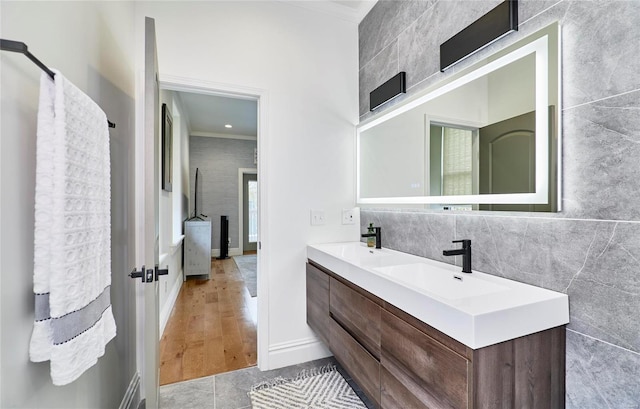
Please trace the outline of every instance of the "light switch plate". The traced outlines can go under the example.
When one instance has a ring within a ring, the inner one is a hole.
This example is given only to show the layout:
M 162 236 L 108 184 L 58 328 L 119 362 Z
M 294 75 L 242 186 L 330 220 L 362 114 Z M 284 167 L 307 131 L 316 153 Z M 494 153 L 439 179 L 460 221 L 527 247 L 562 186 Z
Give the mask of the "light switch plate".
M 311 212 L 311 225 L 315 226 L 320 225 L 324 225 L 326 222 L 326 218 L 325 211 L 320 209 L 312 209 Z

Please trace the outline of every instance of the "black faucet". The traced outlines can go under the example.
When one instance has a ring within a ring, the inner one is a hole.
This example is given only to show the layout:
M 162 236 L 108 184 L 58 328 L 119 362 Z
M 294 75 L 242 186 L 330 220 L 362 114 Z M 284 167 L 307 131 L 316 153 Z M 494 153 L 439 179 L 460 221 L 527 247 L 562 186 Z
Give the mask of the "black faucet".
M 471 240 L 467 239 L 463 240 L 454 240 L 453 243 L 462 243 L 462 248 L 460 249 L 448 250 L 444 250 L 443 253 L 444 256 L 448 256 L 463 255 L 463 262 L 462 273 L 471 273 Z
M 375 233 L 365 233 L 360 236 L 364 238 L 369 237 L 375 237 L 376 243 L 375 249 L 381 249 L 381 227 L 372 227 L 375 231 Z

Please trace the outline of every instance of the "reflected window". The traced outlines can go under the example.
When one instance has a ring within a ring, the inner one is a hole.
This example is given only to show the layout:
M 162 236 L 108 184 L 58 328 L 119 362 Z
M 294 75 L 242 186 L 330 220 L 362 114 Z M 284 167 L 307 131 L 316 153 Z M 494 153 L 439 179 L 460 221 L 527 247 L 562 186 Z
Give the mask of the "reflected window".
M 472 164 L 472 138 L 473 134 L 470 130 L 442 127 L 442 195 L 469 195 L 473 193 L 472 187 L 473 183 L 472 173 L 473 169 Z
M 477 193 L 477 156 L 477 129 L 473 129 L 454 125 L 448 125 L 431 123 L 430 127 L 429 166 L 430 194 L 434 196 L 451 195 L 469 195 Z

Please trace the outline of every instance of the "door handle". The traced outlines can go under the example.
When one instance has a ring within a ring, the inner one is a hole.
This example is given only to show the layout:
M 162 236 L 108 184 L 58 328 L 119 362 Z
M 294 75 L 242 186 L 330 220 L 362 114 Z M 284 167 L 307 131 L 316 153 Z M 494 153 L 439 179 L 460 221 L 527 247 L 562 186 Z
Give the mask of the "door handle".
M 155 281 L 158 281 L 160 275 L 168 275 L 169 271 L 167 266 L 166 265 L 166 269 L 159 269 L 158 265 L 156 265 L 155 268 Z
M 141 278 L 142 283 L 149 283 L 154 281 L 154 270 L 152 269 L 145 270 L 145 266 L 143 265 L 141 269 L 142 270 L 137 271 L 135 268 L 129 273 L 129 277 L 134 278 Z
M 145 266 L 143 265 L 141 270 L 137 271 L 135 267 L 129 274 L 130 279 L 131 278 L 141 278 L 143 283 L 144 281 L 145 283 Z

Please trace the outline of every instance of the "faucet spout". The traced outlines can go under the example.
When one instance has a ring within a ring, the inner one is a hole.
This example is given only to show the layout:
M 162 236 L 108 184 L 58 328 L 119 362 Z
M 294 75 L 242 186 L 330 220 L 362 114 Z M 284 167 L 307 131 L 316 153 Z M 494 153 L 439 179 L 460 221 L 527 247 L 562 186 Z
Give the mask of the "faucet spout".
M 448 250 L 443 250 L 443 256 L 450 256 L 463 255 L 463 262 L 462 273 L 471 273 L 471 240 L 467 239 L 462 240 L 456 240 L 452 243 L 462 243 L 462 248 L 458 249 Z

